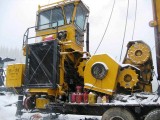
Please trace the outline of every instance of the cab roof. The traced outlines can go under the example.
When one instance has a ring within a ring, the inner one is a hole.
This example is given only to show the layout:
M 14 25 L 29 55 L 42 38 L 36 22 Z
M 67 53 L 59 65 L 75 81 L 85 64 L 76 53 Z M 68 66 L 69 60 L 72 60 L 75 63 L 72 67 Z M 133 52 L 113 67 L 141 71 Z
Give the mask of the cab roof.
M 55 7 L 59 7 L 63 6 L 67 4 L 74 3 L 82 3 L 82 4 L 86 9 L 89 13 L 89 7 L 85 5 L 82 1 L 83 0 L 63 0 L 49 4 L 40 6 L 39 4 L 38 9 L 39 12 L 47 10 Z

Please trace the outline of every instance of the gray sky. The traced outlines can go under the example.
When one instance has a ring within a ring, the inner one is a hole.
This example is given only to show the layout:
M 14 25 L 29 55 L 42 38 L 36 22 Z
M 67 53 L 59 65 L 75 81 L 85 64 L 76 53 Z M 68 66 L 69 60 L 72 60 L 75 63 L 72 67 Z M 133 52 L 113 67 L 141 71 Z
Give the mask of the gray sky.
M 41 5 L 48 4 L 48 2 L 53 2 L 58 0 L 1 0 L 0 3 L 0 12 L 1 16 L 0 31 L 0 46 L 15 47 L 21 48 L 22 44 L 23 35 L 27 28 L 35 25 L 36 16 L 36 12 L 39 4 Z M 127 0 L 116 0 L 115 9 L 114 9 L 112 18 L 107 32 L 101 46 L 100 47 L 97 53 L 107 53 L 112 55 L 112 57 L 117 58 L 118 61 L 121 48 L 123 37 L 124 28 L 126 12 L 127 4 Z M 112 4 L 113 4 L 113 0 L 83 0 L 85 4 L 87 4 L 90 8 L 90 20 L 89 18 L 90 26 L 90 49 L 91 53 L 94 53 L 95 49 L 96 49 L 97 45 L 101 39 L 108 21 L 111 10 Z M 152 20 L 152 9 L 151 0 L 138 0 L 137 20 L 136 25 L 135 31 L 134 40 L 143 40 L 148 43 L 151 47 L 151 48 L 154 47 L 154 40 L 153 29 L 148 26 L 149 21 Z M 125 46 L 131 40 L 133 30 L 133 26 L 135 6 L 135 0 L 130 0 L 129 16 L 127 29 L 125 42 Z
M 59 0 L 0 0 L 0 12 L 1 16 L 0 31 L 0 46 L 3 46 L 15 48 L 22 48 L 22 43 L 23 35 L 27 28 L 35 25 L 36 17 L 36 13 L 39 4 L 42 5 L 54 2 Z M 113 14 L 108 30 L 102 43 L 100 47 L 96 53 L 105 53 L 109 54 L 119 62 L 121 48 L 123 39 L 125 21 L 127 6 L 127 0 L 116 0 L 115 8 Z M 89 20 L 90 24 L 90 51 L 92 55 L 95 51 L 97 46 L 101 39 L 108 21 L 111 10 L 113 4 L 113 0 L 83 0 L 85 4 L 89 5 L 90 11 L 90 16 Z M 154 48 L 154 34 L 153 29 L 148 26 L 149 21 L 153 19 L 152 14 L 152 7 L 151 0 L 138 0 L 137 13 L 137 18 L 135 30 L 134 40 L 142 40 L 149 44 L 151 48 Z M 130 0 L 129 13 L 128 23 L 124 45 L 123 57 L 126 50 L 126 45 L 132 38 L 135 9 L 135 0 Z M 152 49 L 153 55 L 155 55 L 155 49 Z
M 36 12 L 39 4 L 42 5 L 50 3 L 57 1 L 58 0 L 0 0 L 0 13 L 1 17 L 0 30 L 0 46 L 3 46 L 21 49 L 22 43 L 23 35 L 27 28 L 35 25 L 36 16 Z M 116 0 L 115 8 L 113 14 L 108 30 L 102 43 L 99 49 L 98 48 L 97 54 L 102 53 L 106 53 L 110 55 L 118 61 L 120 56 L 120 52 L 122 44 L 124 29 L 127 6 L 127 0 Z M 112 5 L 114 0 L 83 0 L 85 4 L 89 5 L 90 11 L 90 16 L 89 20 L 90 24 L 90 51 L 92 55 L 97 47 L 97 46 L 101 39 L 108 21 L 111 10 Z M 151 0 L 137 0 L 138 2 L 137 14 L 137 18 L 135 30 L 134 40 L 142 40 L 150 45 L 151 49 L 153 48 L 152 52 L 153 54 L 154 64 L 155 66 L 155 62 L 154 33 L 153 28 L 150 28 L 148 24 L 153 18 L 152 13 L 152 7 Z M 124 46 L 123 57 L 126 50 L 126 45 L 128 41 L 132 40 L 132 36 L 135 10 L 135 0 L 130 0 L 129 15 L 126 36 Z

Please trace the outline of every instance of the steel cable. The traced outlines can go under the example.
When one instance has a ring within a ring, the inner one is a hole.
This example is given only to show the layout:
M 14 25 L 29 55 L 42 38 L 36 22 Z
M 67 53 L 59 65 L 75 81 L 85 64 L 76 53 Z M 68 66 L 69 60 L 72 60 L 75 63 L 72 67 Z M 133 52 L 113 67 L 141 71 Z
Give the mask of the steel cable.
M 128 21 L 128 17 L 129 7 L 129 0 L 128 0 L 127 7 L 127 12 L 126 16 L 125 27 L 124 32 L 122 45 L 121 50 L 119 62 L 121 61 L 122 53 L 124 45 L 124 42 L 126 34 L 127 25 Z
M 101 40 L 99 44 L 98 45 L 98 46 L 95 51 L 94 54 L 95 55 L 101 44 L 108 29 L 112 15 L 115 5 L 115 1 L 117 0 L 114 0 L 111 12 L 109 18 L 108 22 L 103 35 Z
M 134 23 L 132 36 L 132 40 L 133 40 L 135 31 L 135 28 L 137 16 L 137 0 L 136 0 L 135 13 Z

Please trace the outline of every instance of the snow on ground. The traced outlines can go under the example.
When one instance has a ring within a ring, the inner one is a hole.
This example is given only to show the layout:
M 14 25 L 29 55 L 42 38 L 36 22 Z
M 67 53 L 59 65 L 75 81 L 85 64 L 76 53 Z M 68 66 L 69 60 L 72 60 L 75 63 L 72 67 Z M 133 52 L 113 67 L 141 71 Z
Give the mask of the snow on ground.
M 160 97 L 156 94 L 146 93 L 136 93 L 132 95 L 119 95 L 115 96 L 115 99 L 110 104 L 118 105 L 137 104 L 144 105 L 142 104 L 148 105 L 150 104 L 155 105 L 159 105 L 160 101 Z M 24 113 L 19 120 L 100 120 L 101 118 L 101 116 L 95 116 L 77 115 L 72 115 L 66 114 L 68 115 L 60 114 L 59 116 L 55 116 L 55 114 L 52 114 L 52 116 L 48 115 L 50 114 L 32 113 Z M 5 93 L 5 95 L 1 95 L 0 93 L 0 120 L 16 120 L 17 118 L 15 117 L 16 109 L 16 103 L 18 99 L 18 96 L 10 93 Z M 99 104 L 109 104 L 107 103 L 96 103 Z
M 33 118 L 40 118 L 40 120 L 87 120 L 85 119 L 90 120 L 101 120 L 101 117 L 99 116 L 94 116 L 96 117 L 92 116 L 80 115 L 72 115 L 70 114 L 66 115 L 62 114 L 57 116 L 59 117 L 54 116 L 56 115 L 54 113 L 52 117 L 51 117 L 48 115 L 37 113 L 33 113 L 35 114 L 27 113 L 29 114 L 24 114 L 22 117 L 23 120 L 32 120 L 34 115 L 35 117 Z
M 5 95 L 0 95 L 0 120 L 16 120 L 17 118 L 15 116 L 16 110 L 16 106 L 15 102 L 16 103 L 18 99 L 18 96 L 16 95 L 14 95 L 10 93 L 5 93 Z M 58 118 L 55 117 L 55 113 L 54 115 L 53 113 L 52 120 L 86 120 L 87 117 L 88 119 L 89 120 L 100 120 L 101 118 L 101 116 L 93 116 L 77 115 L 62 115 L 62 114 L 58 116 Z M 32 113 L 25 113 L 21 118 L 21 120 L 50 120 L 50 115 L 46 114 L 34 113 L 30 114 Z M 38 119 L 33 119 L 33 117 L 36 118 Z M 90 118 L 92 119 L 89 119 Z
M 15 117 L 16 105 L 11 103 L 15 103 L 17 100 L 17 96 L 9 93 L 5 94 L 7 95 L 1 95 L 0 98 L 0 120 L 14 120 L 17 118 Z M 11 106 L 6 106 L 10 104 L 11 104 L 13 105 Z

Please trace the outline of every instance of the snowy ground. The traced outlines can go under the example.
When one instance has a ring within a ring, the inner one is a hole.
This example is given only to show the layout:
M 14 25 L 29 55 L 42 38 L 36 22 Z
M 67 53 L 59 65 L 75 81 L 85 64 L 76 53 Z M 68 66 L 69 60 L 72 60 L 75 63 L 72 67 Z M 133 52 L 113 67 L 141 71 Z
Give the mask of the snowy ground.
M 135 93 L 132 95 L 116 95 L 114 99 L 110 104 L 119 105 L 128 105 L 132 104 L 139 105 L 159 105 L 160 101 L 160 97 L 155 93 Z M 15 117 L 16 109 L 17 95 L 14 95 L 10 93 L 5 93 L 5 95 L 1 95 L 0 93 L 0 120 L 16 120 L 17 118 Z M 54 113 L 53 116 L 51 116 L 48 114 L 32 113 L 26 113 L 19 119 L 18 120 L 100 120 L 101 118 L 101 116 L 94 116 L 76 115 L 62 115 L 62 114 L 56 117 Z M 107 103 L 97 103 L 100 104 L 109 104 Z M 50 118 L 52 117 L 52 119 Z
M 16 104 L 13 104 L 17 102 L 17 95 L 14 95 L 9 93 L 5 93 L 5 95 L 0 95 L 0 120 L 16 120 L 17 118 L 15 117 L 16 109 Z M 52 120 L 99 120 L 102 118 L 99 116 L 96 117 L 92 116 L 76 115 L 59 115 L 58 118 L 53 118 Z M 50 116 L 46 114 L 35 113 L 33 114 L 29 113 L 25 113 L 21 118 L 21 120 L 50 120 Z M 35 119 L 32 118 L 34 117 Z M 54 117 L 54 113 L 53 116 Z
M 0 97 L 0 119 L 3 120 L 15 120 L 16 118 L 15 117 L 16 105 L 11 103 L 15 103 L 17 101 L 17 97 L 18 96 L 14 95 L 7 93 L 7 94 L 2 96 L 1 94 Z M 11 106 L 6 106 L 10 104 L 11 104 L 13 105 Z

